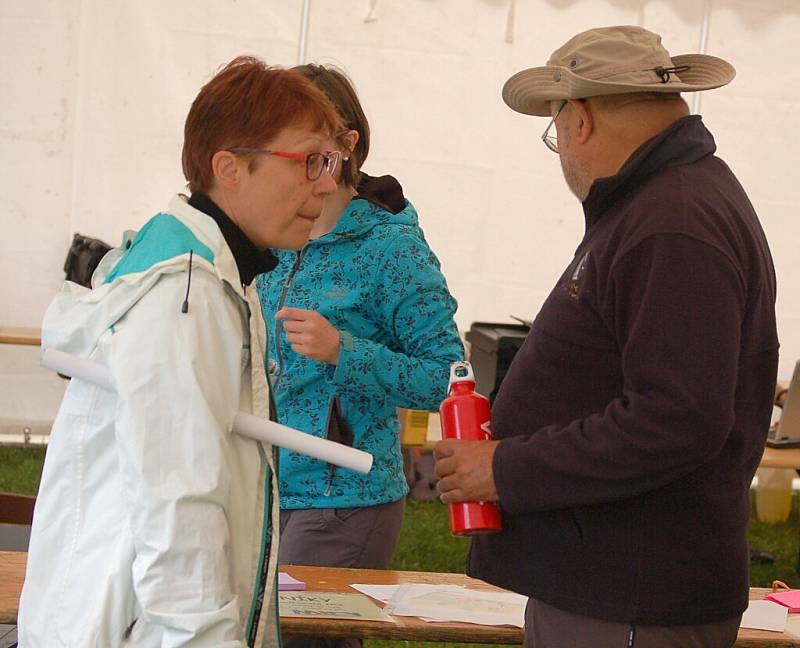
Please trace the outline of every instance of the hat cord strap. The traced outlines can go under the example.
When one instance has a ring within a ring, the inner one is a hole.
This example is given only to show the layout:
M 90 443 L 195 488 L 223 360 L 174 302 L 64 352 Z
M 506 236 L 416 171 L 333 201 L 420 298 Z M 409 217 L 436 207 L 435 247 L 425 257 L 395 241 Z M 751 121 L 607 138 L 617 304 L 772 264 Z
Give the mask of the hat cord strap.
M 687 65 L 678 66 L 667 68 L 662 66 L 658 66 L 652 69 L 661 80 L 661 82 L 665 84 L 669 82 L 671 74 L 675 74 L 683 72 L 689 70 L 691 66 Z

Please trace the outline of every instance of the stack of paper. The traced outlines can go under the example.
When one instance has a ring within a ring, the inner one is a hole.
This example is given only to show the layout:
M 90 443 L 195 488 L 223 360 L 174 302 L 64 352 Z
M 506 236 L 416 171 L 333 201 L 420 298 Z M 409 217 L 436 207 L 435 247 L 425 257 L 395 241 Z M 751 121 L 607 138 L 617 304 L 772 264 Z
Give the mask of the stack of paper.
M 524 627 L 524 614 L 527 597 L 509 592 L 497 592 L 470 589 L 452 585 L 411 584 L 384 586 L 353 584 L 352 587 L 387 604 L 384 611 L 397 616 L 414 616 L 429 621 L 454 621 L 490 625 L 512 625 L 520 628 Z
M 749 605 L 742 617 L 740 627 L 745 628 L 775 631 L 776 632 L 783 632 L 786 627 L 788 610 L 787 608 L 774 602 L 765 600 L 750 600 Z
M 291 591 L 279 592 L 279 608 L 281 617 L 308 617 L 320 619 L 326 618 L 365 621 L 391 621 L 390 617 L 368 597 L 355 593 Z
M 773 601 L 782 605 L 788 608 L 789 613 L 796 613 L 800 612 L 800 590 L 789 590 L 785 591 L 775 592 L 766 596 L 765 599 Z
M 279 591 L 300 591 L 305 590 L 305 583 L 294 578 L 285 572 L 279 572 Z

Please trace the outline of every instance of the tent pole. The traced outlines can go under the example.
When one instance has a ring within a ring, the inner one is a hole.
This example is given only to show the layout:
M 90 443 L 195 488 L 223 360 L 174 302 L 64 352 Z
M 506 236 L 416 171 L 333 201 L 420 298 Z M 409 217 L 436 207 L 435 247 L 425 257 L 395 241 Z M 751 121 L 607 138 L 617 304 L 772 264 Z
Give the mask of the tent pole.
M 297 65 L 303 65 L 306 61 L 306 54 L 309 25 L 309 21 L 311 0 L 303 0 L 301 23 L 300 33 L 298 46 Z
M 705 55 L 707 52 L 712 0 L 704 0 L 704 12 L 700 35 L 700 39 L 698 48 L 698 52 Z M 691 110 L 692 114 L 699 114 L 701 101 L 702 92 L 696 92 L 693 97 Z

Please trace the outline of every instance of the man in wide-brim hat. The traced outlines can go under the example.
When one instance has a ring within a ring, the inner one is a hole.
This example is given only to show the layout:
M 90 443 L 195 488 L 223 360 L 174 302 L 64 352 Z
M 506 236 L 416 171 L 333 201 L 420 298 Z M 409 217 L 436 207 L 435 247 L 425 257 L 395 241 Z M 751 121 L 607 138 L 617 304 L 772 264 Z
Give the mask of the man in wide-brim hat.
M 733 644 L 748 597 L 748 549 L 749 487 L 763 450 L 770 419 L 778 356 L 775 316 L 775 275 L 767 242 L 751 203 L 730 169 L 715 154 L 715 142 L 699 116 L 691 114 L 680 94 L 727 85 L 736 72 L 726 61 L 707 55 L 669 56 L 659 36 L 639 27 L 593 28 L 574 37 L 554 53 L 546 66 L 515 73 L 503 87 L 503 100 L 516 112 L 552 118 L 541 138 L 559 156 L 568 186 L 583 204 L 586 233 L 537 317 L 502 384 L 491 414 L 495 442 L 441 441 L 435 449 L 442 501 L 499 501 L 504 516 L 502 533 L 474 538 L 469 563 L 470 574 L 527 595 L 526 647 L 727 647 Z

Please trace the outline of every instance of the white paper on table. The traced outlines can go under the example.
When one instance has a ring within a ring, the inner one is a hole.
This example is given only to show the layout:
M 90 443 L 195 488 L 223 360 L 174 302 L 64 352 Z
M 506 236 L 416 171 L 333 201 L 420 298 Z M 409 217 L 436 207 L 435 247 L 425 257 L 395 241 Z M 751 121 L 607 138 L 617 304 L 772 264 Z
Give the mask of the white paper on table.
M 742 617 L 740 627 L 744 628 L 766 630 L 781 632 L 785 630 L 787 621 L 788 609 L 784 606 L 774 602 L 766 600 L 750 600 L 749 604 Z
M 454 585 L 404 584 L 399 586 L 396 592 L 387 604 L 386 611 L 395 616 L 414 616 L 429 621 L 453 621 L 489 625 L 509 625 L 524 628 L 524 615 L 527 597 L 509 592 L 495 592 L 471 589 Z
M 278 575 L 279 577 L 279 591 L 300 591 L 305 590 L 305 583 L 294 578 L 286 572 L 280 571 Z
M 388 603 L 394 596 L 400 586 L 398 585 L 384 585 L 362 584 L 352 584 L 349 586 L 360 592 L 383 603 Z
M 361 594 L 342 592 L 287 591 L 280 591 L 279 596 L 279 607 L 281 616 L 292 617 L 326 618 L 369 621 L 393 622 L 390 616 L 383 611 L 378 605 L 369 598 Z
M 797 613 L 793 614 L 789 614 L 787 620 L 785 630 L 784 629 L 785 634 L 789 635 L 796 639 L 800 639 L 800 614 Z

